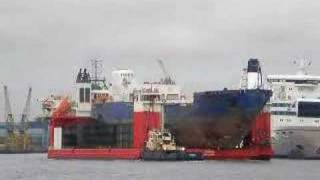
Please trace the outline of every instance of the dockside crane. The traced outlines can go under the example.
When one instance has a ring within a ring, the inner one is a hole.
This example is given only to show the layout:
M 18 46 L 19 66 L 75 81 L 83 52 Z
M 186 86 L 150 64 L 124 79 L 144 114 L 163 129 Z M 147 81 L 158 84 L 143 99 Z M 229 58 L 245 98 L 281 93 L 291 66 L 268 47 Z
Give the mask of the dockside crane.
M 28 124 L 29 118 L 28 120 L 30 113 L 31 100 L 32 94 L 32 88 L 30 87 L 28 91 L 28 93 L 26 103 L 24 108 L 23 111 L 20 124 L 19 129 L 20 134 L 25 134 L 28 128 Z
M 8 152 L 26 152 L 29 145 L 31 141 L 31 139 L 27 132 L 27 125 L 28 117 L 30 112 L 31 94 L 32 90 L 30 87 L 29 90 L 26 105 L 22 114 L 22 116 L 21 123 L 17 126 L 16 126 L 10 103 L 8 87 L 4 85 L 5 106 L 5 115 L 6 123 L 7 135 L 8 133 L 6 140 L 6 148 Z
M 12 111 L 10 102 L 9 95 L 8 87 L 4 85 L 5 108 L 5 117 L 6 123 L 7 137 L 5 142 L 6 148 L 9 151 L 16 151 L 18 142 L 16 134 L 16 128 Z
M 21 120 L 19 127 L 19 136 L 17 145 L 19 150 L 22 151 L 27 151 L 28 147 L 29 146 L 31 142 L 31 138 L 27 131 L 29 127 L 28 128 L 28 124 L 29 118 L 28 120 L 30 113 L 31 100 L 32 92 L 32 88 L 30 87 L 28 91 L 28 93 L 26 103 L 22 113 Z
M 164 78 L 163 80 L 162 78 L 162 82 L 165 84 L 169 84 L 174 85 L 175 83 L 175 82 L 170 75 L 166 69 L 162 60 L 160 59 L 157 60 L 157 61 L 165 77 Z
M 14 134 L 15 128 L 14 117 L 12 111 L 10 102 L 9 97 L 8 87 L 6 86 L 4 86 L 4 90 L 5 104 L 5 114 L 6 126 L 7 132 L 9 136 Z

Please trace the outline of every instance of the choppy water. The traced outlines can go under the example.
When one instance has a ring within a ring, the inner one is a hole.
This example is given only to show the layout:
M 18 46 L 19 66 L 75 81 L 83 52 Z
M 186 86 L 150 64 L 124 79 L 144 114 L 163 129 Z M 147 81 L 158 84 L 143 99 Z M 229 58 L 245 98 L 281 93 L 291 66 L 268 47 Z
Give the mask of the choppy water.
M 273 160 L 269 162 L 259 161 L 216 161 L 182 162 L 153 162 L 131 161 L 105 161 L 99 160 L 95 161 L 91 160 L 48 160 L 45 154 L 30 154 L 26 155 L 0 155 L 0 180 L 66 180 L 93 180 L 97 179 L 112 180 L 145 180 L 157 180 L 161 179 L 170 180 L 185 180 L 189 179 L 200 180 L 266 180 L 274 180 L 278 179 L 285 180 L 315 180 L 320 179 L 320 160 Z

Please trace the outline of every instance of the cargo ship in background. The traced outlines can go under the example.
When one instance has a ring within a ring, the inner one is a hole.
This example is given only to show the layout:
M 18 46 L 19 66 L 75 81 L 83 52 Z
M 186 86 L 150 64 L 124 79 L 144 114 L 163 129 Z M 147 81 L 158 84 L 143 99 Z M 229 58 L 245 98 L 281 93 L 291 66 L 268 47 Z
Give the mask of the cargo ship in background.
M 301 61 L 298 73 L 293 75 L 269 75 L 267 79 L 270 86 L 274 93 L 269 104 L 271 112 L 272 128 L 272 145 L 275 152 L 275 156 L 280 157 L 291 158 L 320 159 L 320 91 L 319 86 L 320 80 L 320 76 L 309 75 L 307 72 L 307 68 L 312 63 L 304 60 Z
M 212 159 L 217 158 L 217 154 L 224 150 L 222 154 L 231 157 L 238 153 L 240 158 L 256 158 L 260 156 L 267 159 L 271 157 L 269 132 L 270 128 L 268 122 L 269 114 L 263 109 L 272 94 L 270 90 L 262 89 L 262 77 L 260 64 L 257 59 L 249 59 L 246 71 L 246 85 L 243 89 L 200 92 L 194 93 L 193 99 L 189 100 L 182 92 L 180 87 L 167 74 L 160 82 L 144 83 L 140 85 L 134 84 L 134 73 L 130 70 L 113 71 L 113 79 L 118 79 L 109 86 L 104 79 L 99 79 L 97 75 L 92 76 L 86 71 L 79 71 L 76 82 L 77 90 L 74 101 L 65 98 L 53 113 L 50 128 L 49 158 L 109 158 L 142 159 L 152 132 L 158 132 L 167 131 L 174 139 L 174 143 L 186 152 L 200 153 L 211 152 Z M 159 61 L 161 68 L 165 71 L 163 63 Z M 254 151 L 249 150 L 254 146 Z M 117 96 L 112 95 L 117 92 Z

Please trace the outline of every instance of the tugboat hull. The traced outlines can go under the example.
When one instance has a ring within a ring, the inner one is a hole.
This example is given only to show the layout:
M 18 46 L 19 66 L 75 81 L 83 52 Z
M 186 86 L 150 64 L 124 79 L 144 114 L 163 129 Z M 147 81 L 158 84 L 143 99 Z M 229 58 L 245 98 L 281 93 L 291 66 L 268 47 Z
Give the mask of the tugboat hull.
M 146 151 L 148 150 L 144 151 L 142 155 L 142 159 L 146 161 L 197 161 L 204 160 L 202 153 L 194 153 L 182 151 L 168 151 L 170 152 L 162 151 Z

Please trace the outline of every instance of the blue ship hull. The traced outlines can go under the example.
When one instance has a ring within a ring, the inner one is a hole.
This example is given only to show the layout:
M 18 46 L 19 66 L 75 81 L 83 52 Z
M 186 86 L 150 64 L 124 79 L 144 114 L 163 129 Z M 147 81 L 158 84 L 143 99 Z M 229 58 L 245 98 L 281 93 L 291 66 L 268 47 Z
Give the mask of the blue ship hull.
M 249 133 L 253 122 L 262 110 L 271 96 L 271 91 L 265 90 L 224 90 L 222 91 L 215 91 L 195 93 L 194 98 L 194 103 L 188 106 L 183 106 L 179 104 L 166 105 L 165 110 L 165 116 L 166 126 L 174 135 L 178 144 L 190 148 L 226 149 L 233 148 L 240 144 L 242 141 Z

